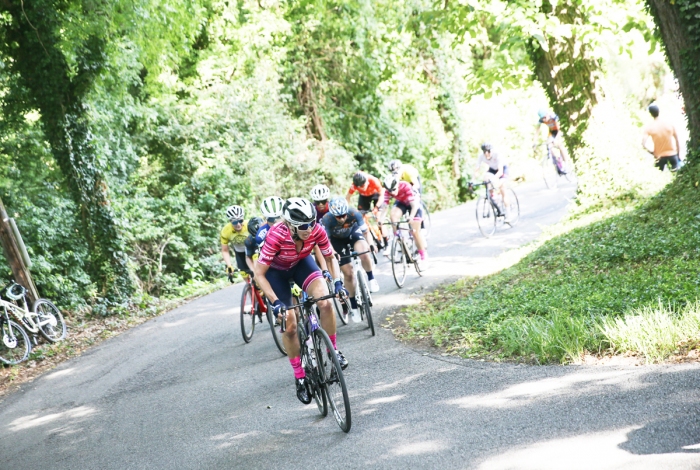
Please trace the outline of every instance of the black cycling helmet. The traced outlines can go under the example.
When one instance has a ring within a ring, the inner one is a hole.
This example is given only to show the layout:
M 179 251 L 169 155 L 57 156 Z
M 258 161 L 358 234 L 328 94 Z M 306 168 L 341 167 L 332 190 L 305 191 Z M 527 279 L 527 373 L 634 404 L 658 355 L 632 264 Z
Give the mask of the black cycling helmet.
M 492 146 L 490 143 L 486 142 L 485 142 L 481 144 L 481 150 L 484 152 L 491 152 L 492 150 Z
M 254 237 L 256 236 L 260 226 L 264 224 L 264 220 L 262 218 L 258 217 L 253 217 L 248 221 L 247 228 L 250 235 Z
M 353 179 L 353 185 L 357 187 L 361 187 L 362 186 L 367 182 L 367 178 L 364 173 L 360 172 L 358 172 L 354 174 Z

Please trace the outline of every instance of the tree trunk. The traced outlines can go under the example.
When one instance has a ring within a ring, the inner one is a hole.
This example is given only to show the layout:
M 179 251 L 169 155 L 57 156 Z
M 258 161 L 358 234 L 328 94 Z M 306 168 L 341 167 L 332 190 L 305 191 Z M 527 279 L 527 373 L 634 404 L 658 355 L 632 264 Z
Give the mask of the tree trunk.
M 593 108 L 597 103 L 596 83 L 599 72 L 599 65 L 588 53 L 587 48 L 583 40 L 577 37 L 575 31 L 570 38 L 547 36 L 548 51 L 544 50 L 539 43 L 534 41 L 528 51 L 533 64 L 536 77 L 542 84 L 554 111 L 560 118 L 566 144 L 575 160 L 577 150 L 583 145 L 582 136 L 586 129 Z M 554 14 L 562 24 L 575 25 L 585 22 L 585 15 L 578 10 L 577 2 L 570 0 L 563 2 L 558 2 L 555 10 L 548 0 L 543 0 L 542 11 L 546 14 Z
M 659 30 L 670 66 L 679 82 L 679 87 L 685 103 L 685 110 L 688 121 L 690 136 L 690 147 L 697 150 L 700 145 L 700 21 L 700 4 L 686 0 L 679 0 L 672 2 L 665 0 L 647 0 L 646 2 Z M 690 154 L 690 161 L 692 162 L 698 158 Z
M 133 288 L 127 264 L 128 259 L 124 247 L 124 243 L 118 232 L 110 202 L 106 179 L 98 164 L 87 119 L 84 97 L 102 66 L 104 58 L 104 42 L 96 37 L 87 38 L 79 55 L 77 71 L 71 72 L 60 47 L 56 32 L 60 29 L 59 19 L 61 4 L 51 1 L 25 2 L 5 0 L 2 5 L 12 18 L 12 22 L 4 27 L 5 40 L 3 46 L 13 60 L 12 71 L 19 74 L 22 86 L 28 88 L 34 106 L 39 109 L 45 135 L 51 146 L 53 156 L 64 174 L 73 198 L 79 207 L 84 235 L 90 247 L 91 276 L 100 288 L 103 295 L 111 301 L 120 302 L 128 300 Z

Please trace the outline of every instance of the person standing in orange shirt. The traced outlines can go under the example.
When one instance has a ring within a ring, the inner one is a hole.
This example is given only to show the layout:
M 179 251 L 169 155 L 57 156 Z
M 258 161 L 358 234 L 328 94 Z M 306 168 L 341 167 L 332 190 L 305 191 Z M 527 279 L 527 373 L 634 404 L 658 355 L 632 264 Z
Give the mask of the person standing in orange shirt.
M 667 163 L 673 172 L 679 168 L 679 150 L 680 146 L 677 132 L 674 125 L 670 122 L 664 119 L 659 119 L 659 107 L 655 104 L 651 104 L 648 109 L 655 121 L 644 127 L 643 132 L 642 145 L 647 151 L 653 155 L 656 161 L 655 165 L 659 170 L 663 171 Z M 653 151 L 646 145 L 650 136 L 653 142 Z

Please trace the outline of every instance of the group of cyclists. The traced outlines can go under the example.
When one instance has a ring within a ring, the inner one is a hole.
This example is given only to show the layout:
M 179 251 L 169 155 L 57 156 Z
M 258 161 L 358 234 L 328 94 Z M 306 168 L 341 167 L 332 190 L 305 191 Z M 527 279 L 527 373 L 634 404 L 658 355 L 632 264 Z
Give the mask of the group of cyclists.
M 330 189 L 324 184 L 318 184 L 311 189 L 310 198 L 292 197 L 285 200 L 278 196 L 264 198 L 260 208 L 263 217 L 256 216 L 245 221 L 245 210 L 239 205 L 232 205 L 225 210 L 229 221 L 220 232 L 221 251 L 229 276 L 238 271 L 252 277 L 269 302 L 274 316 L 281 325 L 284 314 L 285 326 L 282 338 L 294 375 L 298 400 L 308 405 L 313 397 L 300 359 L 300 346 L 296 332 L 296 315 L 286 307 L 293 305 L 292 285 L 297 284 L 309 297 L 318 298 L 329 294 L 328 285 L 332 285 L 335 295 L 348 296 L 353 320 L 357 322 L 361 321 L 355 296 L 354 269 L 349 256 L 341 256 L 349 246 L 360 255 L 361 265 L 367 276 L 370 292 L 379 292 L 379 285 L 374 276 L 374 266 L 362 211 L 370 210 L 373 205 L 379 209 L 379 222 L 383 221 L 388 210 L 392 223 L 398 223 L 402 215 L 407 214 L 419 247 L 421 260 L 427 260 L 427 252 L 420 233 L 421 214 L 420 201 L 420 177 L 416 169 L 397 160 L 389 163 L 390 172 L 382 181 L 360 170 L 356 173 L 346 196 L 331 196 Z M 348 366 L 347 360 L 337 346 L 336 323 L 333 307 L 330 300 L 322 300 L 317 303 L 321 325 L 329 336 L 342 369 Z M 357 191 L 360 195 L 357 209 L 350 206 L 350 198 Z M 233 247 L 236 268 L 234 268 L 229 246 Z M 394 204 L 388 207 L 393 198 Z
M 421 208 L 422 182 L 417 168 L 393 159 L 388 166 L 389 172 L 382 180 L 363 171 L 356 172 L 346 195 L 331 197 L 330 189 L 324 184 L 318 184 L 311 189 L 310 198 L 292 197 L 285 200 L 278 196 L 264 198 L 260 208 L 263 217 L 255 216 L 246 221 L 243 207 L 234 204 L 225 210 L 229 221 L 220 232 L 221 250 L 228 274 L 240 271 L 252 277 L 269 302 L 273 315 L 280 324 L 285 313 L 286 326 L 282 338 L 294 374 L 297 398 L 307 405 L 313 397 L 301 362 L 295 313 L 286 306 L 293 305 L 292 285 L 296 284 L 312 298 L 327 296 L 330 284 L 335 294 L 348 297 L 354 321 L 359 321 L 358 305 L 355 298 L 354 269 L 349 256 L 342 256 L 348 246 L 360 255 L 361 265 L 367 275 L 370 292 L 379 291 L 368 241 L 367 231 L 362 212 L 378 209 L 377 219 L 382 228 L 387 212 L 393 228 L 405 215 L 416 242 L 421 272 L 426 269 L 428 257 L 426 242 L 420 230 L 423 216 Z M 483 143 L 478 158 L 475 175 L 484 164 L 488 165 L 487 175 L 506 200 L 505 181 L 508 176 L 508 165 L 489 143 Z M 328 334 L 342 369 L 348 367 L 348 361 L 337 347 L 336 322 L 331 300 L 322 300 L 317 303 L 321 325 Z M 540 111 L 540 123 L 548 126 L 552 137 L 557 138 L 558 118 L 551 113 Z M 355 192 L 359 193 L 357 208 L 349 206 Z M 233 267 L 229 244 L 233 249 L 237 268 Z

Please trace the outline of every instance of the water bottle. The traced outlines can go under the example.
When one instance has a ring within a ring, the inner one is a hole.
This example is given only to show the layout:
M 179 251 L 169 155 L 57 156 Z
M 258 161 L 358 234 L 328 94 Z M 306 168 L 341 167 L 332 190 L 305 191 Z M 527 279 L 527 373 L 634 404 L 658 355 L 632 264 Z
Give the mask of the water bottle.
M 313 340 L 311 336 L 309 336 L 306 341 L 307 348 L 311 357 L 312 366 L 316 368 L 316 360 L 314 346 Z
M 320 327 L 318 320 L 315 313 L 311 313 L 309 317 L 310 328 L 311 332 L 315 331 L 316 330 Z

